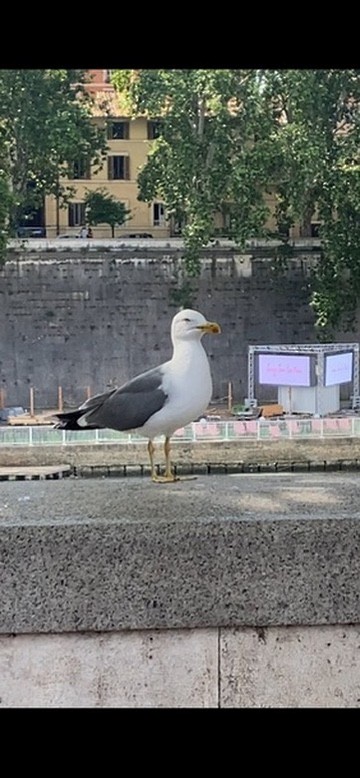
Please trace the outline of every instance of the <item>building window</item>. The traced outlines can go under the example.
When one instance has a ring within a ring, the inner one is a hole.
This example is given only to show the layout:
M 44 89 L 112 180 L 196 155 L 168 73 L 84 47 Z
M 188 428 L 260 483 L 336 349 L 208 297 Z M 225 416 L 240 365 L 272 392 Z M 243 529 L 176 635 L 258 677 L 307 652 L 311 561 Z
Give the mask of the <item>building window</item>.
M 90 179 L 91 175 L 90 170 L 90 163 L 88 159 L 84 157 L 82 157 L 70 164 L 68 177 L 71 179 Z
M 113 155 L 108 157 L 108 180 L 130 180 L 129 157 L 124 155 Z
M 68 210 L 68 223 L 70 227 L 77 227 L 85 224 L 85 203 L 81 202 L 75 202 L 69 203 Z
M 124 139 L 129 140 L 129 121 L 112 121 L 107 124 L 107 136 L 109 140 L 120 140 Z
M 163 226 L 165 223 L 165 208 L 164 204 L 160 202 L 157 202 L 153 204 L 153 226 Z
M 290 236 L 290 230 L 288 226 L 283 224 L 279 224 L 279 228 L 278 226 L 279 231 L 279 235 L 284 239 L 289 238 Z
M 312 222 L 311 225 L 311 237 L 314 238 L 319 238 L 319 230 L 321 226 L 321 223 L 319 222 Z
M 159 121 L 149 120 L 147 123 L 147 137 L 150 141 L 159 137 L 162 131 L 162 123 Z
M 111 70 L 107 69 L 103 71 L 104 73 L 104 77 L 103 75 L 104 81 L 104 83 L 110 83 L 111 81 Z

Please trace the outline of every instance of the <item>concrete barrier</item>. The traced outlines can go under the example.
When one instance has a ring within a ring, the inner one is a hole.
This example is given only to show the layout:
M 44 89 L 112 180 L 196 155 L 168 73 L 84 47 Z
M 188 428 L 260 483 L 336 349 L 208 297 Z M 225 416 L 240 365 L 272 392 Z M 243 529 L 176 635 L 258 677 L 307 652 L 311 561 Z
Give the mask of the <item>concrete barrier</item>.
M 66 479 L 58 481 L 0 483 L 0 698 L 4 707 L 360 707 L 360 523 L 357 510 L 360 488 L 357 473 L 309 474 L 299 473 L 209 476 L 158 485 L 145 478 L 119 479 Z

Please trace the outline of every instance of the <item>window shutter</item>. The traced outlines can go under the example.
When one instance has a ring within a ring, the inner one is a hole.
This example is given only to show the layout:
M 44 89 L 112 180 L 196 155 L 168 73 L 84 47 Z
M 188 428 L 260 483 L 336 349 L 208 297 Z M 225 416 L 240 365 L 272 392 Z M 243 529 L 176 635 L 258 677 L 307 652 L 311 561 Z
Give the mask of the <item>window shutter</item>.
M 112 157 L 108 157 L 107 159 L 108 173 L 108 179 L 111 180 L 112 180 L 113 177 L 112 172 L 113 168 L 112 163 Z
M 130 171 L 129 158 L 130 157 L 126 156 L 124 158 L 124 179 L 129 180 L 130 178 Z
M 70 227 L 74 226 L 74 210 L 73 205 L 71 202 L 68 207 L 68 224 Z

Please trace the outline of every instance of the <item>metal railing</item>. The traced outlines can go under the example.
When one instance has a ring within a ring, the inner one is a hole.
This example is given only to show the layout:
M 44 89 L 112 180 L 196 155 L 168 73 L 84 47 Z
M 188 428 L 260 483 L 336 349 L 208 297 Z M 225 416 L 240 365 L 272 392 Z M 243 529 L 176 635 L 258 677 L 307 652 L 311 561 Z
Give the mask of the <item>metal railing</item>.
M 271 420 L 262 418 L 255 420 L 238 420 L 195 422 L 176 431 L 173 440 L 192 442 L 211 442 L 253 440 L 265 441 L 319 439 L 360 437 L 360 416 L 345 417 L 307 418 L 297 419 L 291 418 Z M 54 429 L 50 426 L 17 426 L 0 426 L 0 446 L 22 445 L 27 446 L 46 445 L 119 444 L 147 442 L 147 438 L 135 433 L 119 432 L 108 429 L 85 430 L 80 432 Z

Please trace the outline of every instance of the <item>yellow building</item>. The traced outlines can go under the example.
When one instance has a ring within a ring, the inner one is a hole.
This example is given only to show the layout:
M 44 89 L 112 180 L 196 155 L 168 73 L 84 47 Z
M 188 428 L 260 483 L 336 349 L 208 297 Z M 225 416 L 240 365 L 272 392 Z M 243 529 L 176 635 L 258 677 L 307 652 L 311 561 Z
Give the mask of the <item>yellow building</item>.
M 93 95 L 95 101 L 94 110 L 94 120 L 102 126 L 107 133 L 108 150 L 104 164 L 100 170 L 90 166 L 80 159 L 73 167 L 66 182 L 75 190 L 69 205 L 64 208 L 60 208 L 55 196 L 47 196 L 45 202 L 45 214 L 46 234 L 49 239 L 60 235 L 77 236 L 85 222 L 85 213 L 84 198 L 87 190 L 105 189 L 113 196 L 124 203 L 125 207 L 131 212 L 130 217 L 123 226 L 115 228 L 115 238 L 136 235 L 150 235 L 155 238 L 165 238 L 170 236 L 170 227 L 166 221 L 164 204 L 160 201 L 155 201 L 150 204 L 137 200 L 138 191 L 137 178 L 139 170 L 145 164 L 151 143 L 156 135 L 157 123 L 143 118 L 131 118 L 122 113 L 112 87 L 108 82 L 108 71 L 104 70 L 90 71 L 92 81 L 89 90 Z M 105 224 L 92 227 L 94 238 L 111 238 L 111 227 Z

